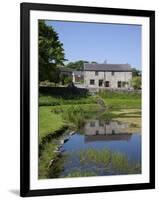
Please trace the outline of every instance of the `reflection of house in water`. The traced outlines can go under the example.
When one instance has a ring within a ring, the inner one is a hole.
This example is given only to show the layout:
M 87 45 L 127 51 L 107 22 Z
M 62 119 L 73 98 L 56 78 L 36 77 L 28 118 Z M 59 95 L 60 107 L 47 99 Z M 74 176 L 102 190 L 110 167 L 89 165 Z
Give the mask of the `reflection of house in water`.
M 85 134 L 85 138 L 86 142 L 92 141 L 105 140 L 128 140 L 130 139 L 132 134 L 127 132 L 127 130 L 129 127 L 129 125 L 125 123 L 120 123 L 116 121 L 113 121 L 105 123 L 105 122 L 98 120 L 92 120 L 85 125 L 84 130 Z

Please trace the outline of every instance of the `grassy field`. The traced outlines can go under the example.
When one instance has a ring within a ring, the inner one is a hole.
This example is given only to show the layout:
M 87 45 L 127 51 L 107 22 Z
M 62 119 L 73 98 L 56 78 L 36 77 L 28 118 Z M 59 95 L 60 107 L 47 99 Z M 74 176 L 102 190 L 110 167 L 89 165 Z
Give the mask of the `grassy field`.
M 141 107 L 141 95 L 140 93 L 120 92 L 114 92 L 108 91 L 106 92 L 99 92 L 99 97 L 101 97 L 104 101 L 108 108 L 115 109 L 115 110 L 120 109 L 128 109 L 132 108 L 134 109 L 136 108 L 140 109 Z

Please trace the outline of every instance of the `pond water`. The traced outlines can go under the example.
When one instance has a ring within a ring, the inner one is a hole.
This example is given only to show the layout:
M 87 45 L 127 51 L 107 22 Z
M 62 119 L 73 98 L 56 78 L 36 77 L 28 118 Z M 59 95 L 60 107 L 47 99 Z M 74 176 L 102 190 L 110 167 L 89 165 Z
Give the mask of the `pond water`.
M 133 131 L 133 128 L 129 129 L 129 125 L 127 123 L 123 123 L 116 121 L 104 122 L 100 120 L 95 119 L 95 120 L 88 121 L 82 129 L 74 133 L 67 142 L 64 143 L 60 149 L 61 153 L 57 162 L 52 164 L 49 171 L 49 178 L 66 177 L 91 176 L 116 175 L 123 174 L 136 174 L 141 173 L 141 135 L 140 131 Z

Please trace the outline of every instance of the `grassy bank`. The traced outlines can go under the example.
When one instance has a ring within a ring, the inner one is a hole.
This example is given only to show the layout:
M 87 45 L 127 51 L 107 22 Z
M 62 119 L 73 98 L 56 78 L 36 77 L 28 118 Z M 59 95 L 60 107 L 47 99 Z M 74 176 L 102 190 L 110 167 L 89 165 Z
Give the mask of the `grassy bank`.
M 54 160 L 58 155 L 59 154 L 55 151 L 57 148 L 59 146 L 51 142 L 50 143 L 46 143 L 44 148 L 42 152 L 40 158 L 39 156 L 38 171 L 38 176 L 40 179 L 47 178 L 49 169 L 49 167 L 51 160 Z
M 52 112 L 51 112 L 53 107 L 49 106 L 49 107 L 47 106 L 43 106 L 45 107 L 40 107 L 39 110 L 39 143 L 41 142 L 42 138 L 46 137 L 48 134 L 53 133 L 57 130 L 61 128 L 65 125 L 62 119 L 62 116 L 60 114 L 56 114 Z

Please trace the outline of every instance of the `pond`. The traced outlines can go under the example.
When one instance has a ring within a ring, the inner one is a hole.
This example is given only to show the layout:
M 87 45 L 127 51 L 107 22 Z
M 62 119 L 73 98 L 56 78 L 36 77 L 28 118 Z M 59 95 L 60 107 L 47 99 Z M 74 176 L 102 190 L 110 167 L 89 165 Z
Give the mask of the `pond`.
M 48 174 L 49 178 L 67 177 L 94 176 L 119 175 L 122 174 L 137 174 L 141 173 L 141 133 L 140 129 L 133 131 L 132 126 L 130 130 L 129 124 L 116 121 L 112 121 L 106 122 L 99 120 L 95 119 L 93 120 L 89 120 L 82 129 L 76 132 L 61 146 L 60 151 L 59 159 L 54 163 L 51 166 Z

